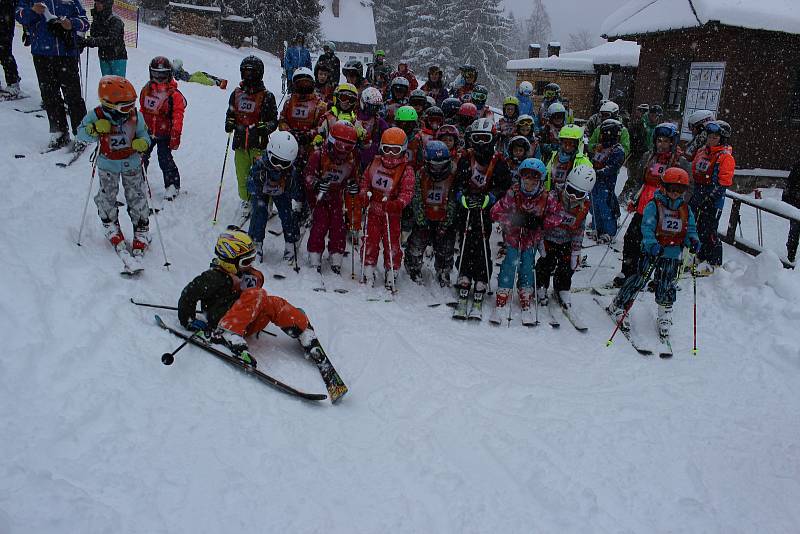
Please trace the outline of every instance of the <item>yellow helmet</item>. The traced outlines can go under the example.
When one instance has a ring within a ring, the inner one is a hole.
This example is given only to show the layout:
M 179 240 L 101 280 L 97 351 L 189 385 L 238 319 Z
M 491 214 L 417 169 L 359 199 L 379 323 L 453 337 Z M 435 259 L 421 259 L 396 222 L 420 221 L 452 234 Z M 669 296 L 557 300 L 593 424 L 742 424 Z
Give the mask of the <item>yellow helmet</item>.
M 256 254 L 255 246 L 250 236 L 246 233 L 237 229 L 228 229 L 218 237 L 215 248 L 215 254 L 220 261 L 232 265 L 237 268 L 241 266 L 244 261 L 254 259 Z

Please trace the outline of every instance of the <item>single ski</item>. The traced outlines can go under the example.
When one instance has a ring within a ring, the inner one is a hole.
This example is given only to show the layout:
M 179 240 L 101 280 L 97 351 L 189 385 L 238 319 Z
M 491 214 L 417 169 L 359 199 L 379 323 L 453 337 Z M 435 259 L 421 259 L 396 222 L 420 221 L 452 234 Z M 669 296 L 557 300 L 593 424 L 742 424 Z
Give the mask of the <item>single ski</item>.
M 334 367 L 318 340 L 317 339 L 313 348 L 317 349 L 316 355 L 306 350 L 307 357 L 314 362 L 317 367 L 324 382 L 332 403 L 338 402 L 349 390 Z
M 453 320 L 465 320 L 468 318 L 469 298 L 469 290 L 459 288 L 458 293 L 458 299 L 454 310 L 452 316 Z
M 174 335 L 202 349 L 234 366 L 245 372 L 254 376 L 261 381 L 287 394 L 307 400 L 320 401 L 327 399 L 327 395 L 323 394 L 316 394 L 303 392 L 292 387 L 243 362 L 237 358 L 222 351 L 194 336 L 188 335 L 172 328 L 164 323 L 162 319 L 157 315 L 155 315 L 155 320 L 158 326 L 168 331 Z
M 527 309 L 521 310 L 520 315 L 520 320 L 523 326 L 530 327 L 537 327 L 540 323 L 535 317 L 533 309 L 529 306 Z
M 659 334 L 659 340 L 661 345 L 659 352 L 659 357 L 663 359 L 667 359 L 672 358 L 673 352 L 669 335 L 664 336 Z
M 573 293 L 592 293 L 597 294 L 601 296 L 606 296 L 605 291 L 619 289 L 613 285 L 610 281 L 609 283 L 596 286 L 577 287 L 573 287 L 570 291 Z
M 61 168 L 65 168 L 70 166 L 78 160 L 85 151 L 86 147 L 84 145 L 83 149 L 75 150 L 70 154 L 70 157 L 65 160 L 61 162 L 57 162 L 56 165 Z
M 633 329 L 624 329 L 620 326 L 619 331 L 625 336 L 636 351 L 643 355 L 653 355 L 653 350 L 648 348 L 635 333 Z M 613 317 L 602 302 L 597 298 L 592 298 L 607 314 L 612 319 L 612 323 L 616 324 Z
M 547 317 L 548 324 L 553 328 L 560 328 L 560 322 L 557 317 L 557 311 L 558 305 L 555 301 L 556 296 L 551 296 L 548 300 L 547 304 L 548 305 L 544 306 Z
M 588 331 L 586 324 L 576 312 L 573 306 L 571 305 L 567 307 L 561 303 L 561 311 L 568 320 L 573 326 L 577 330 L 584 333 Z

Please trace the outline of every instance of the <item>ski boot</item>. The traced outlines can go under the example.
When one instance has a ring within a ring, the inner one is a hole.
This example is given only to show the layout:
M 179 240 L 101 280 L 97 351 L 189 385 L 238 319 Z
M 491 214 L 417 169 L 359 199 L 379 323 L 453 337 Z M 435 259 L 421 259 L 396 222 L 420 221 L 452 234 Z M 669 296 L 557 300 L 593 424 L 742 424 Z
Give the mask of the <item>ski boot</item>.
M 52 132 L 47 146 L 46 151 L 53 151 L 58 150 L 66 146 L 70 143 L 71 139 L 69 133 L 57 132 Z
M 138 225 L 134 231 L 134 238 L 132 243 L 131 252 L 134 257 L 139 258 L 143 257 L 148 248 L 151 241 L 149 234 L 149 226 L 145 225 Z
M 476 282 L 474 287 L 472 305 L 469 312 L 468 319 L 470 320 L 481 321 L 483 317 L 482 308 L 483 299 L 486 292 L 486 284 L 483 282 Z
M 330 268 L 333 273 L 339 276 L 341 275 L 342 254 L 338 253 L 334 253 L 329 255 Z
M 626 276 L 622 273 L 619 273 L 612 281 L 612 286 L 615 288 L 621 288 L 624 284 L 626 280 Z
M 375 279 L 376 278 L 375 273 L 375 266 L 369 265 L 364 265 L 364 273 L 362 278 L 361 283 L 369 285 L 370 287 L 374 287 Z
M 538 287 L 536 290 L 536 296 L 538 305 L 543 307 L 547 307 L 548 303 L 547 288 L 545 287 Z M 519 290 L 522 291 L 522 289 Z
M 624 331 L 630 331 L 630 325 L 629 318 L 624 309 L 618 306 L 615 301 L 611 301 L 613 302 L 605 309 L 612 317 L 615 323 L 619 325 L 619 328 Z
M 304 350 L 306 358 L 310 359 L 316 363 L 321 363 L 325 357 L 325 353 L 320 344 L 316 335 L 313 327 L 309 324 L 305 330 L 299 334 L 298 339 Z
M 242 336 L 219 327 L 211 335 L 212 342 L 225 345 L 233 354 L 233 355 L 243 363 L 256 369 L 257 364 L 256 360 L 250 353 L 246 341 Z
M 498 289 L 496 295 L 495 306 L 490 316 L 490 323 L 497 325 L 501 324 L 509 300 L 510 292 L 508 289 Z
M 558 302 L 562 307 L 567 309 L 571 308 L 571 292 L 568 290 L 562 290 L 557 292 L 557 298 Z
M 259 263 L 263 263 L 263 242 L 261 241 L 256 241 L 254 242 L 254 246 L 256 257 L 256 261 Z
M 228 82 L 226 79 L 219 79 L 217 83 L 217 84 L 221 90 L 225 90 L 227 88 Z
M 668 306 L 658 305 L 657 324 L 658 330 L 660 338 L 668 338 L 669 336 L 672 324 L 672 306 Z
M 169 185 L 165 190 L 164 197 L 165 200 L 170 201 L 174 200 L 178 195 L 180 190 L 177 186 L 173 185 Z
M 715 270 L 715 266 L 710 264 L 706 261 L 701 261 L 695 268 L 695 275 L 699 277 L 703 277 L 712 275 Z
M 536 326 L 536 321 L 531 306 L 533 294 L 532 288 L 519 288 L 518 293 L 521 311 L 520 316 L 522 324 L 526 326 Z M 540 306 L 547 306 L 546 288 L 537 288 L 537 298 Z
M 395 294 L 396 292 L 396 285 L 397 271 L 393 270 L 394 269 L 390 269 L 385 272 L 385 281 L 384 286 L 390 293 Z
M 296 261 L 295 248 L 295 244 L 293 243 L 286 242 L 282 260 L 287 263 L 291 268 L 295 267 Z
M 7 85 L 2 91 L 8 94 L 12 99 L 20 96 L 21 91 L 18 82 L 16 83 L 12 83 Z
M 471 282 L 465 277 L 460 277 L 457 283 L 458 297 L 457 305 L 452 315 L 453 319 L 462 320 L 466 320 L 468 315 L 469 298 Z
M 317 253 L 309 252 L 309 263 L 317 272 L 321 272 L 321 261 L 322 253 Z
M 242 228 L 249 219 L 251 215 L 251 204 L 249 200 L 241 200 L 240 204 L 237 210 L 236 221 L 236 226 Z
M 410 280 L 418 285 L 423 285 L 423 280 L 421 270 L 417 268 L 411 268 L 407 270 Z
M 116 250 L 125 249 L 125 239 L 118 221 L 103 223 L 104 231 L 105 236 Z

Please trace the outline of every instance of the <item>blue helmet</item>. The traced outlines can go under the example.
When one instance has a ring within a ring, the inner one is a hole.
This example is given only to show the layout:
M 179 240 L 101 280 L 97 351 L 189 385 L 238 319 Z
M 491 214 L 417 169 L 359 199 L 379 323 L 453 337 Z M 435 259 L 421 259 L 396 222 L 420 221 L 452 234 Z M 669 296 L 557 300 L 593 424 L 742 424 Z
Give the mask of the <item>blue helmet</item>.
M 533 196 L 542 191 L 546 172 L 546 167 L 544 163 L 537 158 L 526 158 L 519 166 L 517 170 L 520 191 L 527 196 Z M 539 174 L 539 186 L 532 191 L 526 191 L 522 184 L 522 170 L 529 170 Z
M 671 139 L 674 148 L 679 140 L 680 132 L 677 125 L 673 123 L 665 122 L 657 125 L 653 132 L 653 147 L 655 151 L 656 141 L 658 137 L 667 137 Z
M 439 176 L 445 174 L 450 168 L 451 163 L 449 150 L 443 141 L 431 140 L 425 146 L 425 160 L 426 166 L 431 175 Z

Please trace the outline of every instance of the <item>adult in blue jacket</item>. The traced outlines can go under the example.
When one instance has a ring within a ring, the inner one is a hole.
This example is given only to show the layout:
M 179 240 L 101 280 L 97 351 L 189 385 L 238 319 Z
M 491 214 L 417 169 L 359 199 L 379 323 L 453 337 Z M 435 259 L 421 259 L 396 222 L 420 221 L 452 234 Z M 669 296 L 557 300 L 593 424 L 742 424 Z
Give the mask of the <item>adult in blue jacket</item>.
M 283 64 L 287 81 L 287 92 L 292 93 L 292 85 L 291 81 L 295 70 L 302 67 L 312 69 L 311 57 L 309 51 L 305 47 L 305 36 L 301 33 L 297 33 L 292 42 L 292 46 L 288 47 L 285 53 Z
M 55 149 L 65 146 L 70 142 L 70 138 L 65 109 L 65 103 L 68 110 L 72 133 L 76 134 L 78 127 L 86 113 L 85 103 L 82 97 L 79 69 L 79 50 L 76 44 L 76 33 L 89 31 L 89 23 L 84 9 L 79 0 L 19 0 L 15 18 L 26 28 L 31 40 L 31 51 L 39 84 L 42 101 L 50 124 L 51 139 L 48 148 Z

